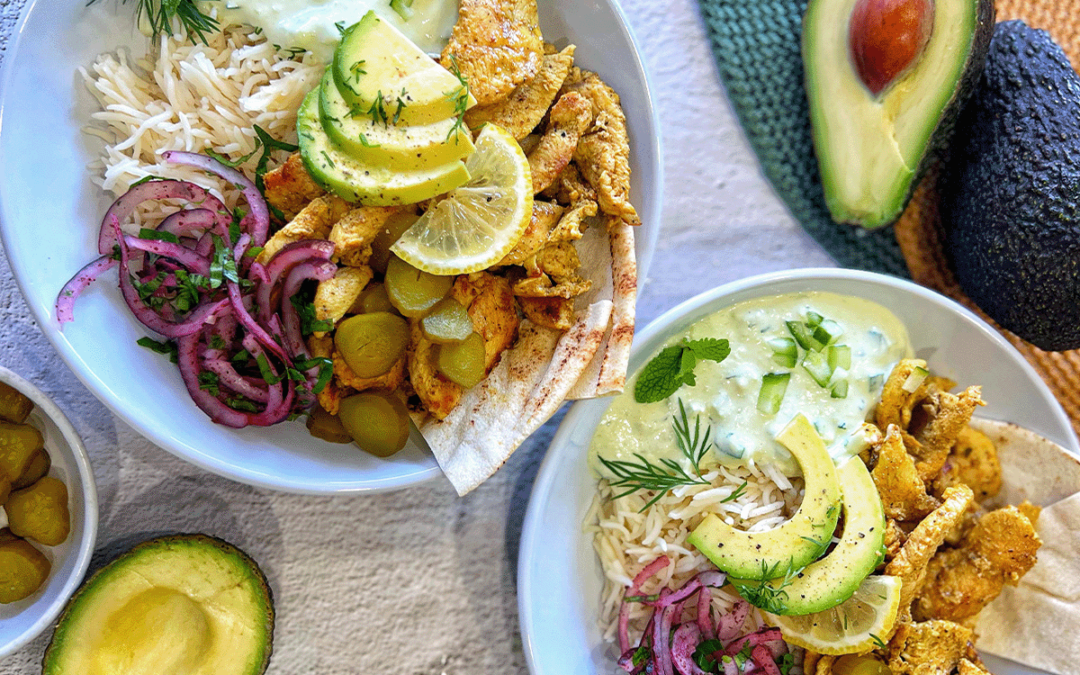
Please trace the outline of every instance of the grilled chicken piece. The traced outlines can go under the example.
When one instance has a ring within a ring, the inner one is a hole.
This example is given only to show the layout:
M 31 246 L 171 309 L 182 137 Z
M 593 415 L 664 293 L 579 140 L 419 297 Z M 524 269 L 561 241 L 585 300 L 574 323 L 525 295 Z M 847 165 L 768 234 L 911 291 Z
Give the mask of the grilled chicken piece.
M 640 224 L 640 219 L 629 199 L 630 184 L 629 141 L 625 116 L 621 107 L 619 96 L 594 73 L 583 74 L 581 82 L 564 86 L 564 91 L 582 93 L 592 104 L 595 117 L 592 127 L 581 137 L 573 157 L 583 176 L 596 191 L 601 210 L 607 214 L 617 216 L 632 225 Z
M 551 232 L 560 221 L 564 210 L 561 206 L 547 202 L 536 200 L 533 203 L 532 217 L 523 234 L 513 249 L 499 262 L 497 266 L 514 265 L 520 265 L 545 245 Z
M 928 563 L 948 533 L 964 515 L 973 500 L 973 493 L 967 486 L 961 485 L 947 489 L 943 495 L 943 503 L 926 517 L 910 534 L 898 553 L 885 568 L 885 574 L 900 577 L 902 582 L 899 621 L 906 621 L 910 616 L 910 607 L 922 584 Z
M 328 321 L 335 325 L 342 319 L 359 297 L 363 290 L 373 277 L 371 267 L 343 267 L 338 269 L 334 277 L 319 283 L 314 300 L 314 305 L 317 319 Z
M 456 407 L 461 398 L 463 391 L 462 387 L 447 378 L 437 370 L 436 359 L 436 345 L 423 336 L 419 321 L 412 321 L 410 343 L 407 354 L 410 385 L 423 404 L 424 409 L 436 419 L 442 420 Z
M 333 356 L 334 375 L 340 384 L 358 392 L 370 389 L 381 389 L 392 391 L 398 387 L 404 379 L 405 356 L 397 360 L 386 373 L 372 378 L 363 378 L 357 375 L 351 369 L 337 350 L 335 348 Z
M 958 675 L 992 675 L 981 661 L 973 661 L 963 657 L 958 664 Z
M 451 37 L 441 56 L 440 64 L 451 70 L 458 68 L 469 84 L 469 90 L 479 105 L 487 106 L 507 98 L 516 87 L 534 78 L 540 70 L 545 51 L 538 18 L 536 0 L 461 0 L 458 7 L 458 20 L 453 29 Z
M 309 203 L 288 223 L 268 240 L 258 258 L 259 263 L 266 264 L 283 248 L 290 243 L 307 239 L 327 239 L 335 223 L 352 209 L 351 205 L 333 195 L 317 198 Z
M 921 519 L 937 507 L 940 503 L 928 494 L 925 485 L 918 475 L 914 461 L 906 450 L 900 428 L 891 424 L 879 449 L 877 462 L 872 472 L 872 476 L 881 498 L 886 516 L 891 519 L 906 521 Z
M 934 483 L 935 493 L 941 493 L 945 488 L 962 483 L 972 488 L 977 501 L 982 501 L 997 494 L 1001 487 L 1001 467 L 994 444 L 985 434 L 965 426 L 960 432 L 954 445 Z
M 548 188 L 540 193 L 547 198 L 555 199 L 558 203 L 566 205 L 574 204 L 584 201 L 597 202 L 597 193 L 583 178 L 575 162 L 571 161 Z
M 593 115 L 592 106 L 586 98 L 575 92 L 563 94 L 551 109 L 547 126 L 536 148 L 528 155 L 534 194 L 542 192 L 549 187 L 570 162 L 574 155 L 582 135 L 592 125 Z
M 909 450 L 915 457 L 915 462 L 919 477 L 928 484 L 940 473 L 951 450 L 963 429 L 968 426 L 975 408 L 985 404 L 981 398 L 981 387 L 971 386 L 958 395 L 937 391 L 933 392 L 926 401 L 912 411 L 912 419 L 908 431 L 918 443 L 913 447 L 909 446 Z
M 544 247 L 533 256 L 524 262 L 527 276 L 515 282 L 513 288 L 514 295 L 525 297 L 553 297 L 572 298 L 587 292 L 591 287 L 591 281 L 581 277 L 576 273 L 581 264 L 576 249 L 571 242 L 558 242 Z
M 564 213 L 557 226 L 551 233 L 549 237 L 549 242 L 554 243 L 566 241 L 574 241 L 582 238 L 584 230 L 587 226 L 584 219 L 597 215 L 597 205 L 595 201 L 585 199 L 575 203 Z
M 335 223 L 329 235 L 329 240 L 335 244 L 334 259 L 345 265 L 356 267 L 366 266 L 371 254 L 371 243 L 390 217 L 402 211 L 402 207 L 362 207 L 353 209 Z
M 478 272 L 457 277 L 451 291 L 451 296 L 466 307 L 474 329 L 484 340 L 485 352 L 485 374 L 491 372 L 501 355 L 515 340 L 520 322 L 516 300 L 506 279 L 486 272 Z
M 903 623 L 897 630 L 889 644 L 890 659 L 888 664 L 893 675 L 949 675 L 958 665 L 967 652 L 968 645 L 974 637 L 971 629 L 949 621 L 934 620 L 918 623 Z
M 890 561 L 899 553 L 907 538 L 908 534 L 903 530 L 895 519 L 889 518 L 887 521 L 883 544 L 886 551 L 885 560 Z
M 515 88 L 505 100 L 491 105 L 474 107 L 466 113 L 465 120 L 469 127 L 474 129 L 489 121 L 503 128 L 520 141 L 526 137 L 539 125 L 555 98 L 573 64 L 574 45 L 569 45 L 562 52 L 544 56 L 539 72 L 530 80 Z
M 573 298 L 551 297 L 520 297 L 519 302 L 523 311 L 525 318 L 538 325 L 557 330 L 567 330 L 572 326 L 574 319 L 574 307 L 575 303 Z
M 926 397 L 930 388 L 934 385 L 934 380 L 928 377 L 913 392 L 904 391 L 904 385 L 917 368 L 926 368 L 926 361 L 919 359 L 903 359 L 894 367 L 883 387 L 881 399 L 875 413 L 875 424 L 882 429 L 887 429 L 889 425 L 896 425 L 906 432 L 911 422 L 912 410 L 918 402 Z
M 1005 583 L 1016 585 L 1021 577 L 1034 566 L 1041 541 L 1030 519 L 1016 506 L 1007 506 L 985 514 L 979 518 L 957 548 L 940 551 L 930 561 L 924 586 L 915 602 L 912 614 L 918 619 L 946 619 L 952 621 L 963 621 L 975 616 L 987 604 L 999 595 Z
M 265 174 L 264 178 L 265 196 L 269 204 L 282 212 L 287 220 L 291 220 L 311 201 L 324 195 L 325 191 L 313 180 L 304 168 L 300 154 L 296 152 L 289 156 L 286 162 L 277 168 Z

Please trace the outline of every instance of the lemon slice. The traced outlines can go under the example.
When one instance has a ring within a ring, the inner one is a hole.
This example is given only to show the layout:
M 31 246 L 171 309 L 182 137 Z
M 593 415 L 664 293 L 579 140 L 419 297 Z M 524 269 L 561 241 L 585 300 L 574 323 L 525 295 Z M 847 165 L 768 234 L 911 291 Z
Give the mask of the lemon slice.
M 883 575 L 873 575 L 867 577 L 851 597 L 840 605 L 820 612 L 799 616 L 764 615 L 769 623 L 780 628 L 785 641 L 821 654 L 836 655 L 867 652 L 882 646 L 881 642 L 891 633 L 895 624 L 900 602 L 901 581 L 898 577 Z
M 451 191 L 405 232 L 391 248 L 396 255 L 415 267 L 431 274 L 444 275 L 462 274 L 482 270 L 497 263 L 515 246 L 531 219 L 533 202 L 532 181 L 528 161 L 517 141 L 501 127 L 488 123 L 475 142 L 475 151 L 466 161 L 465 165 L 471 177 L 465 184 Z

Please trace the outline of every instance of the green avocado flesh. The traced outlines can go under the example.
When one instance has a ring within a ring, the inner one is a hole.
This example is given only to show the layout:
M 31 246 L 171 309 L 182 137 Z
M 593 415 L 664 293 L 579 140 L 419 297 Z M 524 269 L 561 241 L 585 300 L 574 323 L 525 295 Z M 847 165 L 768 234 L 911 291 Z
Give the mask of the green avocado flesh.
M 959 120 L 951 157 L 938 183 L 947 252 L 962 290 L 988 315 L 1005 328 L 1046 351 L 1080 349 L 1080 175 L 1080 80 L 1065 53 L 1045 31 L 1034 29 L 1014 20 L 996 26 L 985 70 L 974 95 Z
M 426 125 L 381 124 L 349 107 L 337 86 L 331 73 L 327 71 L 320 85 L 319 108 L 321 124 L 331 141 L 358 161 L 374 165 L 381 164 L 394 169 L 414 170 L 464 159 L 475 149 L 466 125 L 456 125 L 456 119 L 451 117 Z
M 204 535 L 177 535 L 143 542 L 93 575 L 71 599 L 61 616 L 44 658 L 43 675 L 259 675 L 266 670 L 272 647 L 274 613 L 269 586 L 260 569 L 247 555 L 227 543 Z
M 386 165 L 365 163 L 355 158 L 332 143 L 321 123 L 319 115 L 319 87 L 306 96 L 298 114 L 297 128 L 301 157 L 308 172 L 322 187 L 347 201 L 373 206 L 387 206 L 416 203 L 456 188 L 468 181 L 469 174 L 463 162 L 457 160 L 426 169 L 408 171 L 392 169 Z
M 372 10 L 346 31 L 335 54 L 331 70 L 342 95 L 352 107 L 366 111 L 380 96 L 388 102 L 395 101 L 400 94 L 406 104 L 401 111 L 399 121 L 403 124 L 428 124 L 455 116 L 456 99 L 452 94 L 462 86 L 457 77 L 434 61 L 392 25 L 382 19 Z M 469 104 L 475 104 L 475 99 L 469 94 Z
M 802 469 L 805 486 L 805 495 L 798 511 L 785 523 L 767 531 L 751 533 L 733 528 L 714 514 L 707 515 L 687 540 L 720 569 L 734 576 L 746 579 L 766 579 L 788 568 L 800 568 L 814 561 L 826 548 L 838 522 L 841 490 L 832 460 L 824 443 L 806 417 L 800 414 L 776 437 L 791 453 Z
M 853 595 L 865 578 L 874 571 L 884 556 L 883 540 L 885 527 L 883 507 L 871 475 L 859 457 L 853 457 L 837 469 L 837 476 L 842 487 L 844 524 L 841 539 L 829 554 L 808 566 L 789 580 L 777 579 L 765 582 L 774 589 L 773 593 L 761 594 L 761 581 L 730 579 L 737 591 L 751 602 L 764 596 L 771 599 L 764 608 L 775 614 L 802 615 L 823 611 L 841 604 Z
M 849 35 L 851 17 L 858 0 L 811 0 L 804 19 L 802 48 L 814 141 L 826 202 L 834 220 L 875 229 L 899 218 L 930 155 L 948 140 L 959 109 L 981 72 L 993 23 L 993 0 L 935 0 L 930 37 L 921 55 L 876 97 L 859 77 L 851 53 Z

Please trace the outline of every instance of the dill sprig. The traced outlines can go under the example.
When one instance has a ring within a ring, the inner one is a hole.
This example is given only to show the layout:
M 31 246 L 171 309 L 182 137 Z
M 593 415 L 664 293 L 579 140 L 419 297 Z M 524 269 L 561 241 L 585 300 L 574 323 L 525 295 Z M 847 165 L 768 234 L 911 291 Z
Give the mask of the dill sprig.
M 385 126 L 388 124 L 389 118 L 386 111 L 383 93 L 379 90 L 375 99 L 365 113 L 372 119 L 373 123 L 378 124 L 380 123 Z
M 141 23 L 144 14 L 152 36 L 156 40 L 163 34 L 170 37 L 174 36 L 174 29 L 177 22 L 181 25 L 193 43 L 196 39 L 207 44 L 206 33 L 219 31 L 220 27 L 218 21 L 209 15 L 202 13 L 193 0 L 135 0 L 136 8 L 136 22 Z M 88 0 L 87 5 L 92 4 L 98 0 Z M 129 0 L 121 0 L 124 5 Z
M 644 511 L 672 489 L 681 485 L 710 484 L 702 476 L 700 463 L 712 445 L 710 438 L 711 430 L 708 425 L 702 434 L 700 414 L 696 416 L 695 424 L 692 435 L 683 401 L 679 399 L 679 416 L 673 418 L 673 425 L 678 446 L 682 454 L 691 464 L 693 472 L 688 472 L 680 462 L 669 458 L 659 458 L 660 465 L 654 464 L 638 453 L 634 453 L 639 461 L 609 460 L 601 456 L 598 460 L 616 477 L 609 482 L 613 487 L 622 491 L 615 495 L 616 499 L 633 493 L 639 490 L 648 490 L 657 493 L 639 511 Z
M 779 563 L 775 563 L 771 568 L 762 560 L 762 576 L 760 580 L 749 583 L 732 582 L 738 593 L 752 605 L 772 614 L 782 614 L 786 609 L 788 594 L 785 589 L 791 585 L 796 577 L 803 571 L 804 567 L 794 568 L 790 559 L 782 578 L 779 578 Z M 779 583 L 774 586 L 771 582 L 778 579 Z
M 465 130 L 464 116 L 468 108 L 469 86 L 466 78 L 462 73 L 456 59 L 456 55 L 450 54 L 451 63 L 450 72 L 459 80 L 459 86 L 451 92 L 445 92 L 446 97 L 453 102 L 455 107 L 454 112 L 455 120 L 454 124 L 447 134 L 447 140 L 454 136 L 457 143 L 457 135 Z

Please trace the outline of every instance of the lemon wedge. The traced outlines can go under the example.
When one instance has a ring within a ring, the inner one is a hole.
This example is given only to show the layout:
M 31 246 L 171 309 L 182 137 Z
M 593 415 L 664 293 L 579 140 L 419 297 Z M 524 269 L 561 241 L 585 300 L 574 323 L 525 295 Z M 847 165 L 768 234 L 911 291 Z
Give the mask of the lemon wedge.
M 517 243 L 531 219 L 533 198 L 531 174 L 527 158 L 516 140 L 505 129 L 489 123 L 485 125 L 475 143 L 475 150 L 465 164 L 471 178 L 463 185 L 451 191 L 423 215 L 391 248 L 396 255 L 418 269 L 437 275 L 455 275 L 483 270 L 501 260 Z
M 838 655 L 867 652 L 882 646 L 895 625 L 900 603 L 901 580 L 897 577 L 884 575 L 873 575 L 865 578 L 852 597 L 835 607 L 820 612 L 798 616 L 765 615 L 766 620 L 771 624 L 780 628 L 785 641 L 821 654 Z

